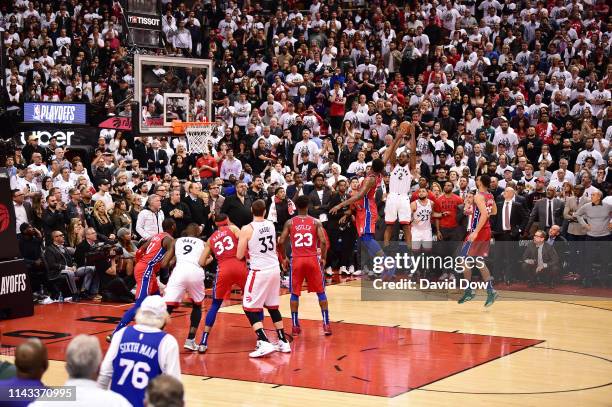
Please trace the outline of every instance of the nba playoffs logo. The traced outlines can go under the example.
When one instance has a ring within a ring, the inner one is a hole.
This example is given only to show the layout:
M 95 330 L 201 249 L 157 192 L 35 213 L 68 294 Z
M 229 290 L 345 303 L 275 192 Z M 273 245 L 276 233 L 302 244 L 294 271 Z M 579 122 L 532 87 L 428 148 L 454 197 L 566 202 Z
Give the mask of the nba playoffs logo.
M 10 215 L 8 210 L 6 206 L 5 205 L 0 203 L 0 233 L 1 233 L 7 230 L 10 225 Z
M 36 104 L 34 108 L 33 120 L 36 121 L 43 121 L 41 113 L 41 106 L 42 105 Z

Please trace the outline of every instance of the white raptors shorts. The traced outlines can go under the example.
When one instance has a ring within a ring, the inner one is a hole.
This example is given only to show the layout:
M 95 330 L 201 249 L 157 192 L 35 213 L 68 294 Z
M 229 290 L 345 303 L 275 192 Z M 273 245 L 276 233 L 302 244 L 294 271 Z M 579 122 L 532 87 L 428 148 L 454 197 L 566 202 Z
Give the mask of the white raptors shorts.
M 418 229 L 413 227 L 411 233 L 412 231 L 412 250 L 428 250 L 432 249 L 432 245 L 433 237 L 431 229 Z
M 398 220 L 402 225 L 411 223 L 411 209 L 409 195 L 401 195 L 394 193 L 390 193 L 387 197 L 384 210 L 385 216 L 385 224 L 394 224 Z
M 178 305 L 182 300 L 185 293 L 186 292 L 194 304 L 198 305 L 202 303 L 205 297 L 205 284 L 204 286 L 205 273 L 202 268 L 191 264 L 184 264 L 178 263 L 170 276 L 163 298 L 166 303 L 172 305 Z
M 243 297 L 243 307 L 245 311 L 258 312 L 264 308 L 273 309 L 278 308 L 279 304 L 280 280 L 280 270 L 278 266 L 273 268 L 261 270 L 249 270 Z

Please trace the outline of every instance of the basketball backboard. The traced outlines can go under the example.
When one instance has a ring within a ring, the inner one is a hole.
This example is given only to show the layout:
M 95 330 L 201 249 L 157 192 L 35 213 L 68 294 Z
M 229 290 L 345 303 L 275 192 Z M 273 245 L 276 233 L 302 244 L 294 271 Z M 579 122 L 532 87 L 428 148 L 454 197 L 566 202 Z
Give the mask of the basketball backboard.
M 138 124 L 139 133 L 150 134 L 170 133 L 172 129 L 172 121 L 177 119 L 194 122 L 212 118 L 212 86 L 213 64 L 212 60 L 175 57 L 144 55 L 136 54 L 135 59 L 135 98 L 140 108 Z

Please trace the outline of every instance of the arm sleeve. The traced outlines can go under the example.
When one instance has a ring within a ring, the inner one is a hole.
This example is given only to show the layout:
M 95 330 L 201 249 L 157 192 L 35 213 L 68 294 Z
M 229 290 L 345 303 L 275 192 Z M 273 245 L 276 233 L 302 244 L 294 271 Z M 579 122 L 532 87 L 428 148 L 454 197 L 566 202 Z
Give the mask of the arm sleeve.
M 159 362 L 163 373 L 174 377 L 181 381 L 181 374 L 178 343 L 172 335 L 168 334 L 161 340 L 159 352 Z

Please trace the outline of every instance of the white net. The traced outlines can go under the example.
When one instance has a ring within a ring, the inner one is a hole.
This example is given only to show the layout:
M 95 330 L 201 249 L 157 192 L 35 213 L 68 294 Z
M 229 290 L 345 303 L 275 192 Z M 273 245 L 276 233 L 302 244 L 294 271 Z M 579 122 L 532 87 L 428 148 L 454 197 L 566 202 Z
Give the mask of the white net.
M 187 149 L 189 153 L 194 153 L 198 154 L 206 152 L 208 153 L 208 147 L 209 141 L 214 143 L 214 138 L 213 133 L 216 128 L 215 124 L 205 124 L 201 125 L 191 126 L 185 129 L 185 133 L 187 140 Z

